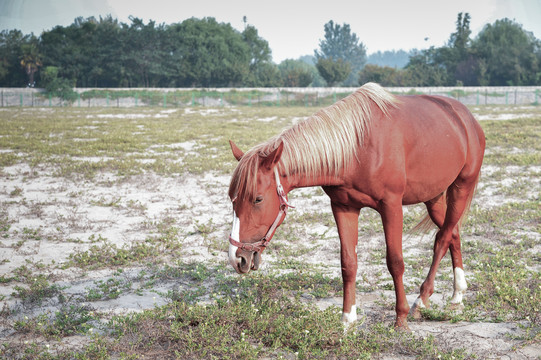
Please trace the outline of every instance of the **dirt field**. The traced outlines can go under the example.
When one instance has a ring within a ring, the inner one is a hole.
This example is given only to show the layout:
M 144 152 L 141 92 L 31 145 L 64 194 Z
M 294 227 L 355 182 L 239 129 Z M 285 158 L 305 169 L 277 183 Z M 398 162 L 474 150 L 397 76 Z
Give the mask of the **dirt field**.
M 227 263 L 227 238 L 231 224 L 231 206 L 227 194 L 230 173 L 235 165 L 226 141 L 232 137 L 244 150 L 314 112 L 316 108 L 120 109 L 3 108 L 0 112 L 0 357 L 33 359 L 108 358 L 348 358 L 348 353 L 361 358 L 401 359 L 406 358 L 447 358 L 536 359 L 541 357 L 541 206 L 541 107 L 470 107 L 487 133 L 487 151 L 482 177 L 463 234 L 463 250 L 468 288 L 464 309 L 455 312 L 446 307 L 452 293 L 452 271 L 449 257 L 444 258 L 438 274 L 432 308 L 418 321 L 410 320 L 411 335 L 392 333 L 394 294 L 386 266 L 382 225 L 375 211 L 362 210 L 359 235 L 358 307 L 363 315 L 351 334 L 321 330 L 330 339 L 324 342 L 311 338 L 313 331 L 294 345 L 279 337 L 277 328 L 236 330 L 235 319 L 227 318 L 217 325 L 228 329 L 227 343 L 192 349 L 156 324 L 145 328 L 141 319 L 128 315 L 148 310 L 152 317 L 178 303 L 190 317 L 195 309 L 206 309 L 211 320 L 223 306 L 233 306 L 250 284 L 263 292 L 253 295 L 259 300 L 284 296 L 317 320 L 320 316 L 339 325 L 341 298 L 339 241 L 327 198 L 319 188 L 296 190 L 289 195 L 294 206 L 264 255 L 260 271 L 240 278 Z M 404 279 L 411 306 L 430 265 L 433 233 L 408 235 L 404 241 L 406 271 Z M 422 206 L 405 207 L 405 229 L 413 227 L 423 214 Z M 269 282 L 281 290 L 280 296 L 260 284 Z M 191 325 L 191 331 L 208 331 L 199 321 Z M 369 338 L 362 346 L 360 337 L 378 332 L 380 339 Z M 161 340 L 143 345 L 141 338 L 155 337 Z M 277 334 L 264 341 L 257 331 Z

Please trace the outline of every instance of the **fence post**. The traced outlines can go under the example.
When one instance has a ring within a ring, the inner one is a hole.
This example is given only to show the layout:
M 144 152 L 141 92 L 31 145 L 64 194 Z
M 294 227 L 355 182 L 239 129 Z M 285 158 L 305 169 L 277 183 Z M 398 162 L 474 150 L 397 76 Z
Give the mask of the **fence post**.
M 506 91 L 505 94 L 506 101 L 506 105 L 508 105 L 508 91 Z
M 191 104 L 192 102 L 192 108 L 195 104 L 195 95 L 193 91 L 192 92 L 192 100 Z
M 163 106 L 165 109 L 167 105 L 166 104 L 166 94 L 168 93 L 164 92 L 163 99 Z
M 23 95 L 21 92 L 20 97 L 20 107 L 24 106 L 23 105 Z
M 249 97 L 249 107 L 252 107 L 252 95 L 250 92 Z
M 77 93 L 78 101 L 78 107 L 81 107 L 81 98 L 80 93 Z
M 139 106 L 138 105 L 138 95 L 139 94 L 135 93 L 135 107 Z
M 479 90 L 477 90 L 477 99 L 476 102 L 478 106 L 479 104 Z
M 106 96 L 106 104 L 108 108 L 109 106 L 109 94 L 107 91 Z
M 280 106 L 280 90 L 278 90 L 277 95 L 277 99 L 276 106 Z
M 49 107 L 52 107 L 52 96 L 53 95 L 49 94 Z

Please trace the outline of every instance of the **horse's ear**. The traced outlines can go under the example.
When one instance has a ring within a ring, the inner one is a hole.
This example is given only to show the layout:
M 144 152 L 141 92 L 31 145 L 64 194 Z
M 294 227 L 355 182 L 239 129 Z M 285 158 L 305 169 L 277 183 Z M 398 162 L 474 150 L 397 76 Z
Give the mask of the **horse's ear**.
M 277 164 L 281 157 L 283 150 L 284 145 L 282 141 L 280 143 L 275 150 L 273 150 L 270 154 L 265 157 L 262 157 L 261 162 L 261 166 L 267 168 L 268 170 L 272 169 L 273 166 Z
M 238 148 L 233 142 L 234 141 L 229 140 L 230 145 L 234 156 L 237 160 L 238 161 L 240 161 L 244 154 L 243 151 Z

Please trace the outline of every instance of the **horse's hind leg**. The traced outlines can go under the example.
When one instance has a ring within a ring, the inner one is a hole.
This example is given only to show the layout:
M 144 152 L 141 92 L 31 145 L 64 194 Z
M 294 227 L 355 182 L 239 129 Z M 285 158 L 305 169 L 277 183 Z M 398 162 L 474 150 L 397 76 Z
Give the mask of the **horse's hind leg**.
M 446 253 L 448 248 L 450 249 L 454 274 L 454 292 L 450 303 L 458 305 L 462 303 L 462 298 L 467 286 L 464 275 L 461 251 L 461 245 L 459 231 L 459 222 L 471 198 L 472 193 L 475 187 L 475 182 L 472 186 L 458 180 L 447 190 L 447 196 L 443 195 L 425 203 L 430 217 L 440 230 L 438 232 L 435 239 L 433 260 L 427 277 L 421 287 L 420 295 L 412 308 L 412 315 L 417 318 L 420 316 L 419 308 L 429 306 L 429 297 L 434 293 L 434 284 L 435 276 L 441 260 Z

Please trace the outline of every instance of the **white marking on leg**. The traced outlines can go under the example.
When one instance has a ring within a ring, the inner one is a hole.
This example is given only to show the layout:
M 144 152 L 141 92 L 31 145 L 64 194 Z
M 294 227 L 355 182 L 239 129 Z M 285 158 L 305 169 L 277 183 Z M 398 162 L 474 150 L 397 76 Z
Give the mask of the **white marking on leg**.
M 457 267 L 457 268 L 454 269 L 454 290 L 452 298 L 450 302 L 453 304 L 460 304 L 462 303 L 463 295 L 464 295 L 467 288 L 467 284 L 465 279 L 465 275 L 463 269 Z
M 229 252 L 228 250 L 230 264 L 231 264 L 236 270 L 241 260 L 240 258 L 236 256 L 236 253 L 238 249 L 239 248 L 231 244 L 229 244 Z M 239 236 L 240 230 L 240 221 L 235 212 L 234 211 L 233 224 L 231 234 L 231 238 L 237 241 L 241 241 L 239 240 L 240 234 Z
M 421 309 L 426 307 L 425 306 L 420 296 L 415 300 L 415 301 L 413 305 L 413 309 L 417 309 L 417 308 Z
M 357 316 L 356 305 L 352 305 L 351 309 L 349 313 L 343 312 L 342 321 L 346 327 L 347 326 L 350 325 L 356 321 L 357 321 Z
M 425 309 L 426 307 L 421 298 L 421 296 L 418 296 L 411 308 L 410 310 L 410 314 L 412 315 L 414 319 L 418 319 L 417 320 L 421 318 L 421 309 Z

